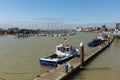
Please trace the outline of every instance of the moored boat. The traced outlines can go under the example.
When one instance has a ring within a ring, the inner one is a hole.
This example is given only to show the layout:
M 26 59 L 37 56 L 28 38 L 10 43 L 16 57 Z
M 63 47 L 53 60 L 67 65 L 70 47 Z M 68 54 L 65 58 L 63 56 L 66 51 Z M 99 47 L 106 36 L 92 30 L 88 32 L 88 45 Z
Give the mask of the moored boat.
M 101 39 L 103 41 L 107 41 L 108 37 L 108 35 L 104 33 L 101 33 L 98 37 L 97 35 L 97 39 Z
M 103 43 L 104 42 L 100 39 L 94 39 L 94 40 L 88 43 L 87 45 L 90 47 L 95 47 Z
M 116 27 L 114 33 L 113 32 L 114 37 L 120 39 L 120 23 L 116 23 Z
M 120 39 L 120 31 L 119 30 L 115 30 L 113 34 L 115 38 L 116 38 Z
M 61 44 L 57 46 L 56 47 L 56 52 L 53 54 L 51 54 L 45 57 L 39 59 L 40 65 L 42 66 L 53 67 L 57 67 L 57 66 L 62 64 L 70 60 L 75 57 L 79 57 L 80 55 L 79 50 L 77 48 L 73 48 L 71 45 L 65 44 Z

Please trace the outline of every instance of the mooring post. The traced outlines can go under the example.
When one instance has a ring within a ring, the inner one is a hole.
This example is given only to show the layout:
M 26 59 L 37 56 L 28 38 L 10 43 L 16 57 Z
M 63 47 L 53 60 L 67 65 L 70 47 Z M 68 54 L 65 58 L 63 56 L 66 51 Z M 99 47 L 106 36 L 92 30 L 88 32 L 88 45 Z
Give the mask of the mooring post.
M 84 66 L 84 45 L 82 41 L 80 44 L 80 63 L 82 64 L 79 66 L 83 68 Z

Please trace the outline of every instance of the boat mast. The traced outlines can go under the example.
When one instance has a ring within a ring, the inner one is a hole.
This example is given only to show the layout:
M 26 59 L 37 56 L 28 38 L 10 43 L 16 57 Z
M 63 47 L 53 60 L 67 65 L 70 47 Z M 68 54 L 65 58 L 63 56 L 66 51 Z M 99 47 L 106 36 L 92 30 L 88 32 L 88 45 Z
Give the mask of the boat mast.
M 64 37 L 64 45 L 67 45 L 67 39 L 68 38 Z

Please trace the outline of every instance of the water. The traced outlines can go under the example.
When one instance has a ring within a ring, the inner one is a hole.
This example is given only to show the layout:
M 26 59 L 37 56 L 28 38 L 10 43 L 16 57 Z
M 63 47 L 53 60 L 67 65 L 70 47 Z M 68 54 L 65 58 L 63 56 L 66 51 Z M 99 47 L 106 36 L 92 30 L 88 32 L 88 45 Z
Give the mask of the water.
M 40 67 L 39 62 L 39 58 L 52 53 L 55 51 L 55 46 L 61 43 L 64 43 L 64 41 L 63 37 L 31 37 L 24 39 L 18 39 L 12 36 L 7 36 L 3 37 L 0 37 L 0 80 L 34 80 L 32 79 L 38 75 L 38 74 L 42 74 L 51 69 L 47 68 L 44 68 Z M 67 42 L 77 48 L 79 48 L 79 46 L 80 42 L 84 42 L 84 44 L 85 44 L 94 38 L 97 34 L 93 33 L 77 33 L 76 35 L 67 37 Z M 85 47 L 85 51 L 86 51 L 91 48 Z
M 119 76 L 120 72 L 120 41 L 119 39 L 115 39 L 111 46 L 108 48 L 101 54 L 97 57 L 87 66 L 86 66 L 85 70 L 84 70 L 81 72 L 77 72 L 77 73 L 72 76 L 74 77 L 70 77 L 69 80 L 120 80 L 120 74 Z
M 63 37 L 31 37 L 24 39 L 18 39 L 11 36 L 6 36 L 8 37 L 0 37 L 0 80 L 31 80 L 39 74 L 42 74 L 51 69 L 47 68 L 40 67 L 39 62 L 39 58 L 52 53 L 55 51 L 55 46 L 61 43 L 64 43 L 64 41 Z M 120 40 L 118 40 L 116 39 L 109 48 L 108 48 L 101 54 L 97 57 L 88 65 L 84 71 L 80 72 L 78 72 L 71 77 L 70 78 L 69 80 L 120 80 L 119 73 L 120 75 L 120 57 L 119 59 L 120 53 Z M 67 37 L 67 42 L 77 48 L 79 48 L 79 44 L 80 42 L 84 42 L 85 46 L 85 52 L 86 52 L 91 49 L 87 47 L 86 44 L 88 42 L 92 40 L 97 34 L 95 33 L 77 33 L 76 35 Z

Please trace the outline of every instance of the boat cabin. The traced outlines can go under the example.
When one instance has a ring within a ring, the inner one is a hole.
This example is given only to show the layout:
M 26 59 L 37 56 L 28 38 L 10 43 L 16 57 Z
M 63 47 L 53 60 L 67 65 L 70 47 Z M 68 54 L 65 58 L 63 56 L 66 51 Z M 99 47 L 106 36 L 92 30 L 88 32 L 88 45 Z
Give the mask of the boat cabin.
M 67 44 L 61 44 L 57 46 L 56 47 L 56 53 L 57 55 L 62 57 L 63 56 L 67 56 L 71 55 L 71 54 L 73 51 L 73 47 Z

